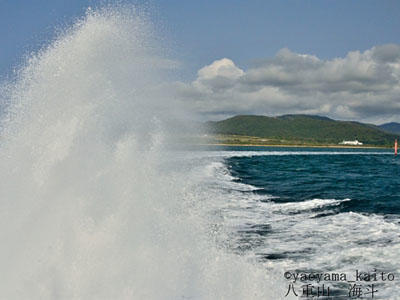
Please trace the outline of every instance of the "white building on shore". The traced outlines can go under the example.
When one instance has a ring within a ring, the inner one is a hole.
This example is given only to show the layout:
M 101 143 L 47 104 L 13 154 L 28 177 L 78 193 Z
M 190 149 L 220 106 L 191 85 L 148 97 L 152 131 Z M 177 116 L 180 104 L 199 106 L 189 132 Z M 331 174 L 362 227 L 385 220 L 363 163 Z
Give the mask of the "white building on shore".
M 344 140 L 338 144 L 343 145 L 363 145 L 363 143 L 358 141 L 359 140 L 350 141 L 346 141 Z

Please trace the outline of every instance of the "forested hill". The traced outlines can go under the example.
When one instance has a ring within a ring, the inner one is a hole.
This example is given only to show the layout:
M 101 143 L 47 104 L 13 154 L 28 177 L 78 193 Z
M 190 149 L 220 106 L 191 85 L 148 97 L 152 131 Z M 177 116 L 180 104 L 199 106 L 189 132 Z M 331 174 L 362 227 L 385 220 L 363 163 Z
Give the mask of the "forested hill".
M 390 133 L 391 133 L 395 134 L 400 135 L 400 123 L 392 122 L 391 123 L 387 123 L 385 124 L 379 125 L 380 128 Z
M 277 117 L 273 117 L 252 115 L 239 115 L 225 120 L 213 122 L 212 121 L 205 123 L 208 130 L 211 134 L 227 135 L 250 136 L 274 140 L 297 141 L 306 143 L 329 144 L 337 144 L 344 140 L 358 140 L 366 145 L 391 146 L 397 135 L 383 130 L 377 126 L 373 125 L 350 121 L 338 121 L 326 117 L 307 115 L 285 115 Z

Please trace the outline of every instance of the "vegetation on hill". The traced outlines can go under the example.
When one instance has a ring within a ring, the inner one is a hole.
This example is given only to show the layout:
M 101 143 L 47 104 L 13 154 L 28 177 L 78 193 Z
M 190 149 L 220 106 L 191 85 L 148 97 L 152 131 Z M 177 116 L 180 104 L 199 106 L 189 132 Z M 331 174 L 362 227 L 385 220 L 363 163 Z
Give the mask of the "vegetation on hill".
M 384 131 L 398 135 L 400 135 L 400 123 L 392 122 L 391 123 L 387 123 L 385 124 L 379 125 L 379 128 L 383 129 Z
M 316 144 L 335 145 L 344 140 L 358 140 L 365 145 L 378 146 L 392 146 L 394 140 L 397 136 L 391 133 L 386 132 L 377 126 L 373 125 L 350 121 L 337 121 L 326 117 L 306 115 L 285 115 L 277 117 L 273 117 L 250 115 L 240 115 L 225 120 L 213 122 L 207 122 L 208 132 L 217 135 L 242 136 L 262 138 L 275 144 L 279 142 L 286 144 Z

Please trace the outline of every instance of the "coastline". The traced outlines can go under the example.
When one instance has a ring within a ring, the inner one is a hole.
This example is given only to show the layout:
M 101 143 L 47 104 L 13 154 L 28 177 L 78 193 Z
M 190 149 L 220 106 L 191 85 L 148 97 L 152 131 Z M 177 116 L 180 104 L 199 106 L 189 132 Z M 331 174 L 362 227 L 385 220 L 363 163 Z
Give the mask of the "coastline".
M 298 145 L 276 144 L 239 144 L 217 143 L 206 143 L 204 144 L 197 144 L 195 145 L 204 146 L 225 146 L 246 147 L 279 147 L 286 148 L 284 147 L 291 148 L 333 148 L 354 149 L 392 149 L 392 147 L 376 146 L 358 146 L 344 145 L 346 146 L 340 145 Z

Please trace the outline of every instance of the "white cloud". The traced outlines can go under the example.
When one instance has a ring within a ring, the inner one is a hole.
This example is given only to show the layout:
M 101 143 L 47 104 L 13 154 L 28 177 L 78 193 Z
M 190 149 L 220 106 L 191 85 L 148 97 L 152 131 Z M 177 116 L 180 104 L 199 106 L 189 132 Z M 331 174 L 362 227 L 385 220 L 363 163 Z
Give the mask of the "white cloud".
M 211 65 L 206 66 L 199 70 L 198 73 L 199 79 L 208 80 L 206 79 L 211 79 L 217 77 L 223 77 L 225 78 L 234 80 L 238 78 L 243 75 L 243 71 L 237 67 L 235 65 L 232 60 L 226 58 L 222 58 L 224 59 L 214 61 Z
M 328 60 L 322 60 L 313 55 L 295 53 L 287 49 L 282 49 L 273 57 L 261 61 L 247 70 L 240 69 L 232 60 L 225 58 L 215 61 L 211 64 L 200 69 L 197 78 L 191 83 L 177 83 L 180 98 L 197 111 L 211 118 L 212 115 L 225 116 L 236 114 L 250 113 L 271 115 L 291 113 L 309 113 L 326 115 L 341 119 L 354 119 L 375 122 L 380 122 L 388 120 L 400 120 L 400 46 L 391 44 L 374 47 L 363 52 L 355 51 L 349 52 L 345 57 Z
M 204 67 L 198 71 L 198 78 L 193 82 L 193 86 L 200 90 L 207 93 L 212 92 L 219 90 L 225 90 L 229 88 L 233 87 L 238 78 L 239 78 L 245 73 L 240 68 L 236 67 L 232 60 L 226 58 L 222 58 L 224 59 L 214 61 L 213 63 L 209 65 Z

